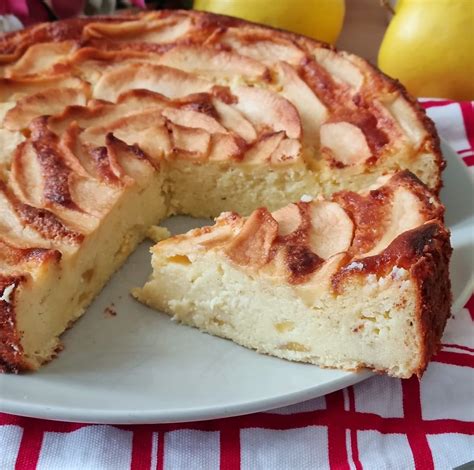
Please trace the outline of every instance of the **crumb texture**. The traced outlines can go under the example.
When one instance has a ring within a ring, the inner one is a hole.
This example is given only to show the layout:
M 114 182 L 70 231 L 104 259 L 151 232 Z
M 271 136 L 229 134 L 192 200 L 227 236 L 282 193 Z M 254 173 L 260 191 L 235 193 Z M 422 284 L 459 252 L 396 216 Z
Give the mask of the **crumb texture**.
M 429 359 L 438 346 L 450 309 L 449 259 L 451 252 L 448 233 L 443 224 L 443 207 L 425 186 L 410 173 L 404 172 L 382 180 L 380 185 L 359 193 L 345 191 L 334 194 L 330 200 L 319 199 L 291 204 L 271 213 L 266 209 L 258 209 L 246 218 L 233 213 L 225 213 L 217 218 L 215 226 L 196 229 L 157 244 L 153 249 L 153 275 L 143 288 L 133 292 L 140 301 L 165 312 L 182 322 L 264 353 L 287 359 L 349 370 L 365 367 L 403 378 L 422 374 Z

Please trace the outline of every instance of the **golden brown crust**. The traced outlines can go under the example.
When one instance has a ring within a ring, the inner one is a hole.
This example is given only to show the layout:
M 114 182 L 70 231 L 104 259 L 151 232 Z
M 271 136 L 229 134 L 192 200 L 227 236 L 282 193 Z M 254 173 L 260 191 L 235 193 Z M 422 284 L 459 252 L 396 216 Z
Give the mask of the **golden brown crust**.
M 58 250 L 54 250 L 43 248 L 23 248 L 10 244 L 3 240 L 0 240 L 0 260 L 2 268 L 11 267 L 14 272 L 17 269 L 24 269 L 24 265 L 31 264 L 38 265 L 44 262 L 52 261 L 53 262 L 57 262 L 61 259 L 61 254 Z
M 418 263 L 426 249 L 431 246 L 434 238 L 443 228 L 439 221 L 429 222 L 416 228 L 404 232 L 392 241 L 389 246 L 380 253 L 372 256 L 357 258 L 355 271 L 351 264 L 354 258 L 352 258 L 333 275 L 332 280 L 333 287 L 336 292 L 340 292 L 343 288 L 344 282 L 350 277 L 354 276 L 354 270 L 357 276 L 365 276 L 369 274 L 375 274 L 378 278 L 383 277 L 390 273 L 394 267 L 410 270 L 414 263 Z
M 422 258 L 411 268 L 412 277 L 416 280 L 419 300 L 416 315 L 418 319 L 421 354 L 420 366 L 416 373 L 420 378 L 426 368 L 430 359 L 439 349 L 442 335 L 451 311 L 452 297 L 449 273 L 449 263 L 452 250 L 449 239 L 449 232 L 442 228 L 438 228 L 431 238 L 430 242 L 425 245 Z
M 29 226 L 46 239 L 52 240 L 63 241 L 66 243 L 77 244 L 83 242 L 84 235 L 68 227 L 51 212 L 46 209 L 38 208 L 21 202 L 4 183 L 0 181 L 0 191 L 8 201 L 11 207 L 18 217 L 21 222 L 25 227 Z
M 351 249 L 351 255 L 356 256 L 367 252 L 374 247 L 389 223 L 390 209 L 394 191 L 401 187 L 406 188 L 421 202 L 417 209 L 425 220 L 435 220 L 444 221 L 444 208 L 441 203 L 433 204 L 433 196 L 430 190 L 413 174 L 406 170 L 393 175 L 388 184 L 376 189 L 370 190 L 367 195 L 348 191 L 342 191 L 333 195 L 333 200 L 342 205 L 354 221 L 356 227 Z
M 327 162 L 335 172 L 355 168 L 356 174 L 375 172 L 378 164 L 402 154 L 410 165 L 426 153 L 434 162 L 429 183 L 437 193 L 441 186 L 440 171 L 444 167 L 434 126 L 415 100 L 399 84 L 380 73 L 366 61 L 309 38 L 228 17 L 193 11 L 161 11 L 122 16 L 83 18 L 38 25 L 0 37 L 0 100 L 8 105 L 5 116 L 0 115 L 0 130 L 20 142 L 11 155 L 0 161 L 0 199 L 8 224 L 0 230 L 0 240 L 10 267 L 0 272 L 6 279 L 16 261 L 17 274 L 28 276 L 47 256 L 57 261 L 66 250 L 75 250 L 96 227 L 123 189 L 161 167 L 162 162 L 221 162 L 246 168 L 259 164 L 279 169 L 294 165 L 311 167 L 306 160 L 308 151 L 317 165 Z M 278 222 L 263 208 L 247 221 L 233 222 L 245 226 L 240 235 L 227 248 L 227 255 L 239 265 L 265 269 L 272 263 L 277 264 L 290 284 L 297 286 L 308 282 L 336 252 L 348 250 L 348 260 L 376 248 L 387 251 L 382 235 L 392 229 L 388 209 L 394 197 L 394 188 L 404 187 L 416 198 L 420 217 L 442 224 L 442 207 L 431 205 L 428 190 L 406 172 L 392 180 L 392 186 L 362 194 L 343 192 L 324 204 L 296 203 L 295 210 L 301 215 L 298 226 L 288 233 L 278 233 Z M 335 230 L 342 234 L 334 242 L 325 230 L 313 231 L 313 224 L 326 225 L 333 215 L 340 221 Z M 406 130 L 407 122 L 417 129 L 411 136 Z M 396 171 L 401 165 L 396 159 L 388 171 Z M 11 370 L 21 366 L 11 361 Z M 379 232 L 372 230 L 377 219 Z M 216 238 L 205 243 L 219 244 Z

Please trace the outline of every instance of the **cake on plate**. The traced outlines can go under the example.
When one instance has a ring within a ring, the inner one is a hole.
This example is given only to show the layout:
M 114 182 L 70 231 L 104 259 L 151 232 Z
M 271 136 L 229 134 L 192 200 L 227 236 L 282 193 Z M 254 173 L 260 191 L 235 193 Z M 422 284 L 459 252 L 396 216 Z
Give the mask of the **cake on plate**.
M 0 367 L 6 371 L 34 370 L 52 358 L 61 347 L 60 334 L 77 319 L 154 224 L 172 214 L 214 217 L 227 210 L 247 215 L 264 206 L 269 214 L 303 197 L 329 197 L 340 191 L 361 191 L 376 183 L 381 176 L 409 170 L 436 196 L 441 186 L 441 172 L 444 166 L 434 125 L 401 85 L 382 74 L 364 60 L 311 39 L 222 16 L 192 11 L 163 11 L 124 16 L 75 19 L 38 25 L 0 37 Z M 449 289 L 448 278 L 436 280 L 438 290 Z
M 443 330 L 450 311 L 450 291 L 448 271 L 450 252 L 449 235 L 443 225 L 443 208 L 439 201 L 409 172 L 400 172 L 361 192 L 340 191 L 328 199 L 312 199 L 307 196 L 274 212 L 259 207 L 247 219 L 231 212 L 222 213 L 213 226 L 196 229 L 160 242 L 153 247 L 153 274 L 145 286 L 133 292 L 138 299 L 184 323 L 264 353 L 287 359 L 346 369 L 370 368 L 400 377 L 422 374 Z

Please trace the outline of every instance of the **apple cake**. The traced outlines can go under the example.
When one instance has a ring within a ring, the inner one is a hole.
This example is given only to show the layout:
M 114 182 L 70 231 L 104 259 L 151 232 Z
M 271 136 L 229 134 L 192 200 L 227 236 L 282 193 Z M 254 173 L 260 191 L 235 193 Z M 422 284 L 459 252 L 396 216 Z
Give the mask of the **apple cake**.
M 192 11 L 159 11 L 126 16 L 83 18 L 38 25 L 0 37 L 0 367 L 5 371 L 35 370 L 60 350 L 60 336 L 80 315 L 155 223 L 172 214 L 215 217 L 224 211 L 237 211 L 245 216 L 265 205 L 248 220 L 271 219 L 271 213 L 303 197 L 330 197 L 339 191 L 360 191 L 376 183 L 381 176 L 409 169 L 437 198 L 444 164 L 433 124 L 401 85 L 382 74 L 364 60 L 311 39 L 222 16 Z M 422 285 L 438 292 L 450 290 L 446 271 Z M 427 330 L 423 346 L 429 352 L 439 337 L 439 330 Z M 444 307 L 430 311 L 431 302 L 422 315 L 446 316 Z
M 271 212 L 264 208 L 256 209 L 247 219 L 229 211 L 221 214 L 213 226 L 196 229 L 160 242 L 152 248 L 153 274 L 143 289 L 136 289 L 133 294 L 146 304 L 172 315 L 174 319 L 264 353 L 287 359 L 346 369 L 368 367 L 400 378 L 422 373 L 444 328 L 450 309 L 450 292 L 448 270 L 450 250 L 449 235 L 443 225 L 443 207 L 421 182 L 409 172 L 400 172 L 393 176 L 385 176 L 369 190 L 358 192 L 340 191 L 328 199 L 303 197 L 301 201 Z

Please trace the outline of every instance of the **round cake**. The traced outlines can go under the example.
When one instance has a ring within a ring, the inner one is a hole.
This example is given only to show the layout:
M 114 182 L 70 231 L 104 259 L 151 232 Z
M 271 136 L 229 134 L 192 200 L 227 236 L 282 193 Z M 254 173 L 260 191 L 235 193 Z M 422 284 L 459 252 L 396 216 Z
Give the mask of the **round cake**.
M 444 163 L 432 122 L 399 83 L 387 77 L 363 59 L 305 37 L 231 18 L 194 11 L 162 11 L 123 16 L 85 18 L 42 24 L 0 37 L 0 289 L 0 368 L 6 371 L 35 370 L 60 350 L 60 334 L 76 320 L 154 224 L 173 213 L 216 218 L 222 211 L 237 211 L 245 216 L 263 205 L 271 212 L 303 197 L 328 197 L 341 190 L 360 192 L 375 184 L 380 177 L 406 169 L 418 177 L 435 196 L 439 191 Z

